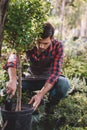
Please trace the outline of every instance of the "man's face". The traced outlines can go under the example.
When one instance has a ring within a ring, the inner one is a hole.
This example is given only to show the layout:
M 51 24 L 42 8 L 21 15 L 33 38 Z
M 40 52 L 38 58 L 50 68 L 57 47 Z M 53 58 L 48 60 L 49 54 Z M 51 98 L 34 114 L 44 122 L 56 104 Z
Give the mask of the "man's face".
M 39 52 L 43 52 L 44 51 L 50 46 L 51 42 L 51 40 L 49 36 L 48 38 L 44 39 L 39 39 L 37 42 L 37 47 Z

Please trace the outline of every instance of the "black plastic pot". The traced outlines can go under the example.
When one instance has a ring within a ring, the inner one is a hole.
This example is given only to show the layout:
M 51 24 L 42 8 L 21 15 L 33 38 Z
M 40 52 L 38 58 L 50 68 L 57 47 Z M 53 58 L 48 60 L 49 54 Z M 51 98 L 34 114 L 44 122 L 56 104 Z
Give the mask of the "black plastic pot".
M 33 111 L 34 111 L 32 107 L 29 106 L 31 105 L 26 105 L 28 106 L 23 106 L 21 111 L 7 111 L 2 108 L 1 110 L 2 116 L 4 123 L 7 122 L 7 124 L 4 130 L 31 130 L 32 122 L 32 115 Z

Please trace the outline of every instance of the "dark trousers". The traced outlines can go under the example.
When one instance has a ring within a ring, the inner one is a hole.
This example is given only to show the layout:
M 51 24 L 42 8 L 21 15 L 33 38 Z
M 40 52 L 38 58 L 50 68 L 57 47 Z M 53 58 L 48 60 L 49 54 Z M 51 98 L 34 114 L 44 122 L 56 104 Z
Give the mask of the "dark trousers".
M 70 86 L 69 82 L 67 78 L 63 76 L 59 76 L 58 80 L 57 81 L 50 91 L 49 90 L 49 95 L 48 100 L 51 102 L 55 103 L 66 96 L 67 92 L 70 87 Z M 44 85 L 46 81 L 47 80 L 30 80 L 32 81 L 28 80 L 23 80 L 22 83 L 22 90 L 25 90 L 23 91 L 27 90 L 31 91 L 30 92 L 42 89 L 42 88 Z

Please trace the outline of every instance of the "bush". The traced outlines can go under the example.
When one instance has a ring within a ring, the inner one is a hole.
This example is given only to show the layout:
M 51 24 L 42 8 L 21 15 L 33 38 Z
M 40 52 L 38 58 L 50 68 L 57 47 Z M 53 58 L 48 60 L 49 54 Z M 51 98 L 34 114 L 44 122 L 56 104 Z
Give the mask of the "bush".
M 75 92 L 72 94 L 68 93 L 67 97 L 63 99 L 56 105 L 55 109 L 55 113 L 52 115 L 44 115 L 44 109 L 42 108 L 46 107 L 41 105 L 39 108 L 39 114 L 38 116 L 34 116 L 33 121 L 33 130 L 35 129 L 36 130 L 42 130 L 46 129 L 55 130 L 86 130 L 87 128 L 87 98 L 86 91 L 87 87 L 84 80 L 80 80 L 80 79 L 76 77 L 73 79 L 71 79 L 71 86 L 75 86 L 74 87 Z
M 87 70 L 86 72 L 87 68 L 87 61 L 86 63 L 87 57 L 87 39 L 85 42 L 83 39 L 79 39 L 75 41 L 74 41 L 71 39 L 67 40 L 65 42 L 65 57 L 63 66 L 63 70 L 64 74 L 71 78 L 71 77 L 80 76 L 81 78 L 85 77 L 86 79 L 87 75 Z

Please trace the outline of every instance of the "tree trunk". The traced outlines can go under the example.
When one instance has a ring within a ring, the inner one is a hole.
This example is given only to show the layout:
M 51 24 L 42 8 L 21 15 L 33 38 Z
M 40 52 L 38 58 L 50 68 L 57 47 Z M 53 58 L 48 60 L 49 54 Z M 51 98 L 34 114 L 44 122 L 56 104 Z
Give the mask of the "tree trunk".
M 87 37 L 87 8 L 85 12 L 86 13 L 82 16 L 81 25 L 81 32 L 80 36 L 83 37 Z
M 60 32 L 61 36 L 62 41 L 63 40 L 64 34 L 64 22 L 65 10 L 65 6 L 66 0 L 62 0 L 61 15 L 61 27 L 59 28 L 61 28 Z
M 16 111 L 21 111 L 21 104 L 22 90 L 22 70 L 21 57 L 20 53 L 17 54 L 18 60 L 18 72 L 17 70 L 18 77 L 18 81 L 17 94 L 17 102 Z
M 1 56 L 1 51 L 3 38 L 4 24 L 5 24 L 6 14 L 9 1 L 10 0 L 0 0 L 0 58 Z

